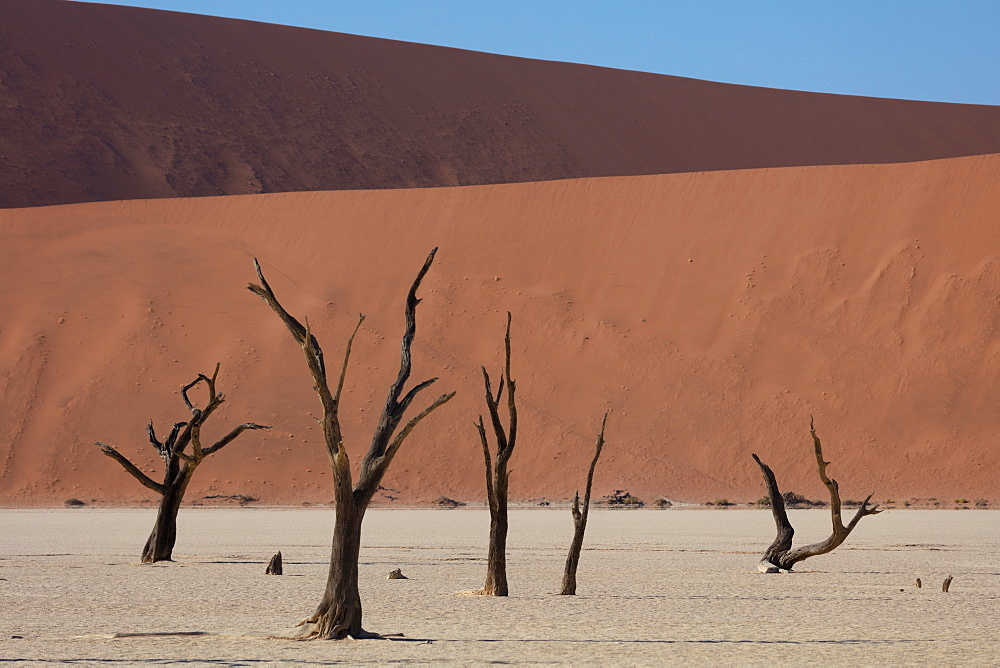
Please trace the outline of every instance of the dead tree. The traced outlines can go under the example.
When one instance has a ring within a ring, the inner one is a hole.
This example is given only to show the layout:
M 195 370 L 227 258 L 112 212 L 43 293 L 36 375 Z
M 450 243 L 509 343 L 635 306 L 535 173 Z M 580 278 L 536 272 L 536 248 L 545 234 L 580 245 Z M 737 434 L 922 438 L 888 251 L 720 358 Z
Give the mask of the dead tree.
M 436 253 L 436 247 L 430 253 L 409 290 L 405 308 L 406 329 L 402 339 L 400 368 L 397 378 L 391 386 L 369 449 L 362 462 L 358 482 L 353 484 L 350 460 L 344 446 L 339 415 L 340 402 L 353 341 L 364 319 L 362 314 L 346 345 L 343 362 L 335 390 L 330 390 L 323 352 L 315 336 L 297 320 L 285 310 L 264 278 L 259 262 L 254 262 L 260 285 L 250 284 L 249 289 L 263 299 L 280 317 L 304 353 L 323 412 L 321 423 L 333 474 L 336 510 L 330 565 L 324 594 L 315 612 L 301 623 L 300 639 L 325 638 L 329 639 L 378 637 L 363 630 L 362 623 L 362 608 L 358 585 L 358 563 L 364 514 L 388 467 L 405 439 L 419 422 L 454 396 L 454 392 L 442 395 L 421 412 L 411 418 L 397 431 L 405 412 L 418 394 L 438 379 L 434 378 L 420 382 L 403 395 L 403 389 L 411 373 L 411 347 L 416 331 L 415 314 L 418 303 L 416 292 Z
M 481 441 L 485 461 L 486 483 L 491 520 L 489 538 L 486 582 L 483 588 L 477 592 L 482 595 L 508 596 L 508 586 L 506 572 L 506 541 L 508 529 L 508 463 L 516 443 L 517 427 L 517 413 L 515 401 L 515 383 L 511 377 L 510 369 L 511 347 L 510 341 L 511 313 L 508 311 L 505 339 L 505 364 L 495 397 L 492 390 L 490 377 L 485 367 L 482 367 L 486 401 L 497 444 L 495 459 L 492 457 L 482 415 L 480 415 L 476 425 Z M 507 394 L 508 427 L 504 429 L 499 412 L 499 405 L 505 389 Z
M 114 448 L 102 442 L 97 442 L 103 453 L 119 462 L 125 470 L 146 487 L 160 494 L 161 499 L 154 527 L 143 549 L 141 561 L 147 563 L 171 560 L 176 538 L 176 518 L 184 495 L 195 470 L 207 456 L 219 451 L 246 430 L 267 429 L 271 427 L 254 423 L 240 424 L 211 446 L 203 447 L 201 440 L 201 428 L 212 414 L 225 400 L 224 395 L 216 390 L 219 363 L 211 377 L 201 374 L 194 380 L 181 388 L 181 395 L 192 416 L 189 421 L 175 423 L 166 439 L 161 442 L 155 432 L 152 420 L 147 426 L 147 432 L 150 443 L 164 462 L 165 472 L 162 484 L 154 481 Z M 195 406 L 188 396 L 189 391 L 203 381 L 207 385 L 209 400 L 203 409 Z
M 843 524 L 838 482 L 826 476 L 826 468 L 829 464 L 823 457 L 821 442 L 817 435 L 811 417 L 810 428 L 820 479 L 829 491 L 832 520 L 832 533 L 830 537 L 821 542 L 792 549 L 794 530 L 788 519 L 784 502 L 772 470 L 758 458 L 756 454 L 751 455 L 762 471 L 767 488 L 777 532 L 775 540 L 767 549 L 759 566 L 762 572 L 790 571 L 795 564 L 805 559 L 830 552 L 843 543 L 863 517 L 880 513 L 879 505 L 869 506 L 871 494 L 862 502 L 858 510 L 847 526 Z
M 579 492 L 575 494 L 572 510 L 572 515 L 574 523 L 574 534 L 567 558 L 562 582 L 561 595 L 576 595 L 576 574 L 583 542 L 588 517 L 594 472 L 603 447 L 605 430 L 608 413 L 606 412 L 602 422 L 601 430 L 596 442 L 595 453 L 590 465 L 587 478 L 583 507 L 580 507 Z

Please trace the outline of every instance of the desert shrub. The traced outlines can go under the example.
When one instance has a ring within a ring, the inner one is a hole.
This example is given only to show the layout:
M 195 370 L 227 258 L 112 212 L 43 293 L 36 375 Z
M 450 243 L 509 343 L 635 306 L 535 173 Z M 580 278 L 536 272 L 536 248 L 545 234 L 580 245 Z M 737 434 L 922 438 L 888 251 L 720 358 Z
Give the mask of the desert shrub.
M 762 508 L 770 508 L 772 505 L 771 500 L 769 496 L 765 496 L 757 500 L 756 505 Z
M 728 498 L 720 498 L 713 501 L 705 503 L 709 506 L 724 507 L 729 507 L 735 505 L 734 503 L 728 500 Z
M 465 502 L 458 501 L 445 496 L 440 496 L 433 501 L 433 505 L 440 507 L 451 508 L 463 506 L 467 505 Z
M 793 507 L 798 507 L 802 506 L 811 507 L 820 507 L 825 505 L 825 502 L 810 500 L 802 495 L 789 491 L 788 491 L 782 494 L 782 498 L 786 506 Z
M 672 507 L 672 502 L 665 498 L 661 497 L 654 500 L 653 505 L 657 508 L 664 509 Z
M 962 498 L 957 498 L 953 501 L 957 504 L 966 504 L 969 502 L 968 499 Z
M 74 498 L 68 498 L 64 503 L 64 507 L 80 507 L 88 505 L 80 499 Z
M 842 504 L 844 507 L 851 508 L 861 507 L 861 502 L 854 500 L 849 499 L 843 501 Z
M 596 502 L 601 505 L 612 507 L 633 508 L 644 507 L 644 502 L 624 490 L 616 490 L 612 493 L 600 499 Z
M 259 500 L 257 498 L 249 495 L 239 494 L 235 494 L 231 495 L 211 495 L 201 497 L 207 500 L 215 500 L 232 501 L 236 502 L 241 506 L 256 502 Z

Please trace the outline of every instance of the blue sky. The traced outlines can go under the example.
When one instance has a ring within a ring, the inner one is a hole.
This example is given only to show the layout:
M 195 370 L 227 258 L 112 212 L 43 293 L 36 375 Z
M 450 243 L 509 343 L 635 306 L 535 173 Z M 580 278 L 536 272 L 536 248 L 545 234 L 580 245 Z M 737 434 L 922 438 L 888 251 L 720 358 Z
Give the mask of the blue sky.
M 886 97 L 1000 105 L 1000 3 L 995 0 L 840 0 L 836 2 L 727 0 L 600 0 L 512 0 L 485 2 L 478 0 L 267 0 L 133 0 L 114 3 L 254 20 L 527 57 L 589 64 L 759 86 Z

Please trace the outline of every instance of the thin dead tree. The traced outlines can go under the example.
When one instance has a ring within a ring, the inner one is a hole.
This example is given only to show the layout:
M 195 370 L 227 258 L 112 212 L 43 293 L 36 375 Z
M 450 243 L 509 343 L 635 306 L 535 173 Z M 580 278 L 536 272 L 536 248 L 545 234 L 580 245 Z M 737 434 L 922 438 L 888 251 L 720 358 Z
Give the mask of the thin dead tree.
M 574 523 L 574 534 L 567 558 L 562 582 L 561 595 L 576 595 L 576 575 L 588 517 L 593 479 L 596 466 L 604 445 L 604 439 L 606 424 L 609 412 L 606 412 L 603 419 L 600 433 L 596 442 L 595 453 L 590 465 L 587 478 L 583 505 L 581 510 L 578 490 L 575 495 L 572 510 L 572 515 Z
M 437 248 L 430 253 L 409 290 L 405 308 L 406 329 L 402 339 L 400 369 L 396 380 L 391 386 L 369 449 L 362 462 L 358 482 L 353 484 L 350 460 L 344 446 L 339 414 L 340 403 L 353 341 L 364 319 L 362 314 L 346 344 L 343 362 L 335 390 L 331 391 L 322 349 L 308 327 L 308 319 L 305 327 L 284 309 L 265 279 L 258 261 L 253 261 L 260 284 L 249 284 L 249 289 L 263 299 L 282 320 L 302 350 L 314 382 L 314 389 L 323 408 L 322 428 L 334 478 L 336 513 L 327 583 L 321 602 L 313 614 L 298 625 L 302 628 L 297 637 L 304 639 L 321 638 L 329 639 L 379 637 L 364 630 L 362 624 L 362 607 L 358 585 L 358 563 L 364 514 L 388 467 L 405 439 L 419 422 L 454 396 L 454 392 L 442 395 L 422 411 L 411 418 L 397 431 L 405 412 L 418 394 L 438 379 L 434 378 L 420 382 L 403 395 L 403 389 L 411 373 L 411 346 L 416 333 L 415 311 L 420 301 L 416 296 L 417 289 L 431 265 Z
M 508 530 L 508 463 L 516 443 L 517 429 L 517 413 L 515 399 L 515 383 L 511 377 L 511 353 L 510 332 L 512 316 L 508 311 L 505 339 L 505 364 L 495 397 L 492 390 L 490 377 L 485 367 L 481 367 L 484 383 L 486 401 L 497 444 L 495 459 L 492 457 L 482 415 L 480 415 L 476 427 L 480 436 L 485 461 L 486 483 L 491 520 L 489 537 L 486 581 L 483 588 L 476 593 L 483 595 L 508 596 L 508 586 L 506 572 L 506 541 Z M 499 405 L 505 389 L 507 393 L 508 428 L 504 428 L 500 416 Z
M 176 518 L 184 495 L 195 470 L 206 457 L 219 451 L 246 430 L 269 429 L 269 426 L 252 423 L 241 424 L 210 446 L 204 447 L 201 442 L 201 429 L 205 422 L 224 401 L 226 397 L 215 388 L 220 366 L 218 363 L 211 377 L 201 374 L 194 380 L 181 388 L 181 395 L 192 416 L 189 421 L 175 423 L 166 439 L 161 442 L 155 432 L 152 419 L 147 426 L 148 440 L 166 465 L 162 484 L 153 480 L 113 447 L 102 442 L 97 442 L 103 453 L 119 462 L 125 470 L 146 487 L 160 494 L 161 499 L 154 527 L 143 549 L 141 561 L 147 563 L 171 560 L 176 538 Z M 189 397 L 188 392 L 201 382 L 207 385 L 209 400 L 203 409 L 196 406 Z
M 843 524 L 839 486 L 836 480 L 829 478 L 826 473 L 826 468 L 829 464 L 823 457 L 821 442 L 815 430 L 813 421 L 810 417 L 810 428 L 820 479 L 829 491 L 832 520 L 832 532 L 830 537 L 820 542 L 792 549 L 794 530 L 788 519 L 783 498 L 778 488 L 774 474 L 768 465 L 763 463 L 755 453 L 751 455 L 762 471 L 767 488 L 777 532 L 775 540 L 767 549 L 759 566 L 762 572 L 790 571 L 795 564 L 805 559 L 830 552 L 843 543 L 863 517 L 882 512 L 877 505 L 869 506 L 871 494 L 862 502 L 855 515 L 846 526 Z

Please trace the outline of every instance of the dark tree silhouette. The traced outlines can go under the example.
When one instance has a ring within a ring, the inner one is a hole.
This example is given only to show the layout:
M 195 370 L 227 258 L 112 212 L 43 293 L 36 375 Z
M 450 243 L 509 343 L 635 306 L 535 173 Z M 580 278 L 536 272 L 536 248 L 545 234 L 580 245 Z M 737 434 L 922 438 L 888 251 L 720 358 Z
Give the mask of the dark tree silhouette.
M 871 493 L 863 501 L 855 515 L 847 526 L 843 524 L 838 482 L 826 476 L 826 468 L 829 463 L 824 460 L 821 442 L 817 435 L 811 417 L 810 428 L 820 479 L 827 488 L 831 499 L 832 532 L 830 537 L 821 542 L 792 549 L 794 530 L 788 519 L 783 498 L 778 488 L 774 474 L 770 468 L 760 460 L 756 454 L 751 455 L 762 471 L 767 488 L 777 532 L 776 538 L 766 551 L 758 568 L 763 572 L 776 572 L 780 570 L 791 570 L 795 564 L 805 559 L 830 552 L 843 543 L 863 517 L 880 513 L 878 505 L 870 506 Z
M 603 419 L 600 433 L 596 442 L 595 453 L 590 465 L 587 478 L 583 505 L 581 510 L 579 492 L 575 494 L 572 510 L 572 515 L 574 523 L 574 534 L 566 562 L 560 595 L 576 595 L 576 574 L 583 542 L 589 511 L 592 485 L 595 469 L 605 443 L 604 438 L 608 413 L 606 412 Z
M 225 400 L 224 395 L 216 390 L 216 383 L 220 367 L 218 363 L 211 377 L 201 374 L 194 380 L 181 388 L 183 401 L 192 414 L 189 421 L 175 423 L 166 439 L 161 442 L 156 435 L 152 421 L 147 425 L 147 432 L 150 443 L 164 461 L 165 471 L 163 482 L 159 483 L 153 480 L 113 447 L 102 442 L 97 442 L 103 453 L 119 462 L 125 470 L 146 487 L 160 494 L 161 499 L 154 527 L 143 549 L 141 561 L 147 563 L 170 560 L 176 537 L 176 518 L 184 495 L 195 470 L 207 456 L 219 451 L 246 430 L 267 429 L 271 427 L 254 423 L 241 424 L 211 446 L 203 447 L 201 441 L 201 428 L 212 414 Z M 203 409 L 195 406 L 188 396 L 189 391 L 203 381 L 207 385 L 209 400 Z
M 419 300 L 415 294 L 435 255 L 436 247 L 430 253 L 409 290 L 405 308 L 406 329 L 402 339 L 400 369 L 396 380 L 391 386 L 369 449 L 362 463 L 358 483 L 353 483 L 350 461 L 344 447 L 339 415 L 340 402 L 353 341 L 364 319 L 362 314 L 347 343 L 336 391 L 330 390 L 322 348 L 308 328 L 301 324 L 283 308 L 265 279 L 258 261 L 254 261 L 259 284 L 248 285 L 249 289 L 263 299 L 279 316 L 303 351 L 323 410 L 321 423 L 334 478 L 336 513 L 327 583 L 321 602 L 313 614 L 298 625 L 302 627 L 299 637 L 333 639 L 379 637 L 364 630 L 362 624 L 362 607 L 358 585 L 358 562 L 364 514 L 388 467 L 405 439 L 419 422 L 454 396 L 454 392 L 442 395 L 421 412 L 414 416 L 397 432 L 404 413 L 419 393 L 438 379 L 434 378 L 419 383 L 403 395 L 403 389 L 411 373 L 411 346 L 416 332 L 415 313 Z
M 491 518 L 486 580 L 483 588 L 477 592 L 482 595 L 508 596 L 506 569 L 506 541 L 508 529 L 508 463 L 516 443 L 517 427 L 517 413 L 515 399 L 515 384 L 510 373 L 511 350 L 510 331 L 512 315 L 508 311 L 505 339 L 505 364 L 495 397 L 492 390 L 490 377 L 484 365 L 482 369 L 486 401 L 497 444 L 495 461 L 491 454 L 482 414 L 476 424 L 481 441 L 485 462 L 487 494 Z M 499 405 L 505 389 L 507 393 L 508 426 L 505 431 L 499 413 Z

